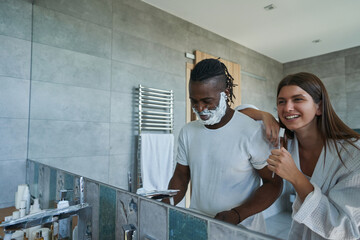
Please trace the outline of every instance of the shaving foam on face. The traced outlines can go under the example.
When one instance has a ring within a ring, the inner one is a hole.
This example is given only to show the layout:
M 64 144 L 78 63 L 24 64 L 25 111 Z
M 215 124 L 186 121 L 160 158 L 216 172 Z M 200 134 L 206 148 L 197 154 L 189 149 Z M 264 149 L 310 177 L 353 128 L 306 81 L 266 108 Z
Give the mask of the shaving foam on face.
M 223 116 L 225 115 L 227 107 L 226 101 L 227 97 L 225 93 L 226 92 L 221 92 L 220 95 L 219 105 L 213 110 L 204 109 L 203 111 L 199 113 L 194 107 L 192 109 L 193 111 L 196 115 L 199 120 L 205 125 L 213 125 L 219 123 Z M 206 120 L 202 120 L 200 116 L 208 116 L 208 119 Z

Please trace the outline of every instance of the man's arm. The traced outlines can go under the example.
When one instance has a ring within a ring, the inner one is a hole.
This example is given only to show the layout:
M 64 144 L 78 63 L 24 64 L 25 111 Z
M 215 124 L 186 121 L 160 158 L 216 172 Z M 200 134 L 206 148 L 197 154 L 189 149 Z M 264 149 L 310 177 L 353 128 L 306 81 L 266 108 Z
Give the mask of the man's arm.
M 281 178 L 276 175 L 272 179 L 272 173 L 266 166 L 262 169 L 257 171 L 263 181 L 263 185 L 256 190 L 243 204 L 234 208 L 230 210 L 221 212 L 216 215 L 215 218 L 224 221 L 234 224 L 238 224 L 248 217 L 255 214 L 260 212 L 271 206 L 274 201 L 280 196 L 282 189 L 283 182 Z
M 185 195 L 186 192 L 188 187 L 188 184 L 190 180 L 190 170 L 189 166 L 182 165 L 178 163 L 177 164 L 174 173 L 169 183 L 168 188 L 169 189 L 176 189 L 181 190 L 173 197 L 174 199 L 174 203 L 175 205 L 181 201 Z M 164 199 L 163 202 L 169 203 L 169 199 Z

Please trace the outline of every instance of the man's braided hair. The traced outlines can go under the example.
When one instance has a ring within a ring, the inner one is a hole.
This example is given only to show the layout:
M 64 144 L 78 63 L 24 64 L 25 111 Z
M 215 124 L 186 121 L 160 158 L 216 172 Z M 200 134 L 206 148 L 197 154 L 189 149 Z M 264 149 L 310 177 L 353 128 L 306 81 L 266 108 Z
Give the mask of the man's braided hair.
M 211 78 L 215 78 L 215 77 L 224 82 L 224 88 L 228 89 L 229 93 L 228 100 L 226 101 L 230 101 L 232 104 L 234 99 L 236 98 L 233 92 L 233 88 L 237 85 L 233 83 L 234 79 L 229 73 L 227 68 L 224 63 L 223 63 L 217 59 L 210 58 L 212 59 L 205 59 L 196 64 L 194 68 L 191 72 L 190 81 L 198 82 L 205 81 Z

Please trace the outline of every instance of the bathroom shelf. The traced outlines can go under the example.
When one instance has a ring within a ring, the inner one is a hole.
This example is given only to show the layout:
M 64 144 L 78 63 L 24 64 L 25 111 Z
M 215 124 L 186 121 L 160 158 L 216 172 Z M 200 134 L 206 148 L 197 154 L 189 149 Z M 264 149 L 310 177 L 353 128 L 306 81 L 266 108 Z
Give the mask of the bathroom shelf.
M 17 219 L 4 222 L 0 223 L 0 227 L 3 227 L 5 231 L 12 231 L 29 228 L 35 226 L 56 221 L 60 219 L 68 218 L 69 217 L 78 214 L 83 211 L 91 207 L 86 203 L 75 205 L 60 209 L 51 209 L 43 210 L 40 212 L 36 213 Z

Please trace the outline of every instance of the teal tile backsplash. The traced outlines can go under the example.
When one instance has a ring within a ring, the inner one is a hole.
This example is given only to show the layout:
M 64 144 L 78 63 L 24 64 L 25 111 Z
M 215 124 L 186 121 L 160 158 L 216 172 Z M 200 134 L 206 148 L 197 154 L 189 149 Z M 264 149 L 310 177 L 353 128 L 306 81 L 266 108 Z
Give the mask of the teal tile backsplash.
M 56 189 L 57 171 L 55 169 L 51 168 L 50 169 L 50 175 L 49 192 L 49 202 L 50 200 L 49 207 L 51 208 L 55 208 L 55 203 L 57 199 L 56 198 L 57 195 L 56 194 L 57 189 Z
M 124 236 L 122 227 L 123 225 L 132 224 L 136 227 L 137 237 L 135 240 L 141 240 L 150 237 L 157 240 L 190 240 L 241 239 L 257 240 L 264 239 L 275 239 L 259 233 L 252 233 L 239 227 L 224 223 L 199 215 L 186 213 L 173 206 L 139 196 L 121 189 L 105 185 L 90 179 L 85 179 L 85 200 L 92 207 L 91 223 L 87 231 L 92 240 L 122 240 Z M 50 208 L 55 207 L 51 204 L 57 199 L 60 189 L 73 189 L 77 199 L 79 188 L 78 183 L 80 176 L 70 173 L 29 160 L 27 163 L 27 182 L 30 186 L 32 196 L 40 197 L 40 202 L 47 202 Z
M 169 240 L 191 240 L 195 239 L 200 240 L 207 240 L 207 221 L 173 209 L 169 209 Z
M 117 204 L 116 225 L 116 240 L 123 240 L 124 238 L 123 226 L 128 224 L 132 224 L 136 227 L 137 231 L 139 229 L 138 224 L 138 197 L 134 195 L 130 195 L 129 193 L 117 190 Z
M 39 164 L 35 162 L 31 161 L 28 161 L 27 164 L 28 168 L 27 173 L 27 184 L 29 184 L 30 190 L 31 195 L 36 198 L 38 198 L 38 190 L 39 172 Z
M 102 185 L 100 185 L 100 198 L 99 221 L 99 233 L 100 239 L 113 240 L 115 240 L 115 230 L 116 208 L 116 190 L 112 188 Z
M 64 175 L 64 189 L 69 190 L 73 190 L 73 191 L 69 191 L 67 194 L 67 195 L 66 199 L 71 201 L 74 200 L 74 179 L 74 175 L 73 175 L 66 173 Z

